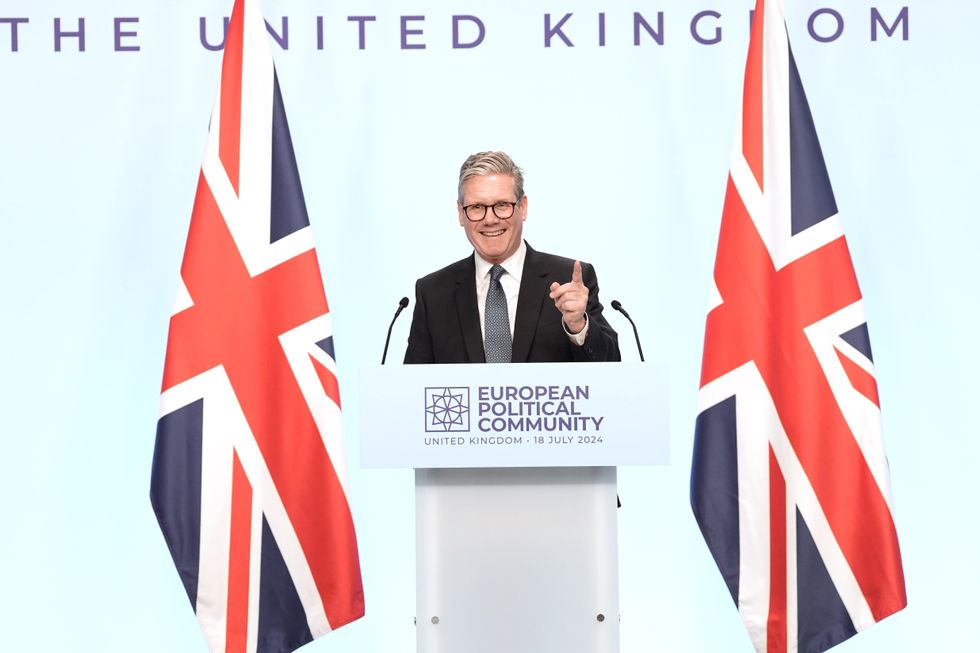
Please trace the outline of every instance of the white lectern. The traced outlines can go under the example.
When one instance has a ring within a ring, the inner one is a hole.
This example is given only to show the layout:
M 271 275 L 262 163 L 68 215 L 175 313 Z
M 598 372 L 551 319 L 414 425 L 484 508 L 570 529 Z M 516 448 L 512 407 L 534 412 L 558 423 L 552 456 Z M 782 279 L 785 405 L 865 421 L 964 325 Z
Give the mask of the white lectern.
M 585 364 L 436 365 L 375 368 L 363 371 L 361 387 L 361 464 L 371 467 L 412 467 L 416 469 L 417 650 L 421 653 L 613 653 L 619 652 L 619 619 L 616 511 L 616 465 L 667 463 L 665 382 L 653 366 L 615 363 Z

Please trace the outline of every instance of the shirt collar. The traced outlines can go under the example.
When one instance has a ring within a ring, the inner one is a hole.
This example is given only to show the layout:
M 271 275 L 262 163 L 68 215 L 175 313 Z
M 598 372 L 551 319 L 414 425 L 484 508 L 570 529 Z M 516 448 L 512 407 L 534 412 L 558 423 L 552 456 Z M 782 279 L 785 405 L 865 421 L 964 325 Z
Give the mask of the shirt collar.
M 511 277 L 515 278 L 518 284 L 521 280 L 527 249 L 526 243 L 522 239 L 518 248 L 514 253 L 500 264 Z M 485 260 L 476 252 L 474 252 L 476 277 L 479 280 L 484 279 L 488 274 L 493 264 Z

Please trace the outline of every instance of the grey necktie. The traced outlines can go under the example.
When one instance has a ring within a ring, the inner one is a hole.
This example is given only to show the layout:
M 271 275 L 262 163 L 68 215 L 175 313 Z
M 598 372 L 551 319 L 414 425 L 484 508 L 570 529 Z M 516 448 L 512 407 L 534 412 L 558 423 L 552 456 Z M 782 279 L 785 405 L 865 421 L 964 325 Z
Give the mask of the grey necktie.
M 490 283 L 487 294 L 485 306 L 485 351 L 487 363 L 511 363 L 512 347 L 507 302 L 500 280 L 505 271 L 500 265 L 492 265 L 490 272 Z

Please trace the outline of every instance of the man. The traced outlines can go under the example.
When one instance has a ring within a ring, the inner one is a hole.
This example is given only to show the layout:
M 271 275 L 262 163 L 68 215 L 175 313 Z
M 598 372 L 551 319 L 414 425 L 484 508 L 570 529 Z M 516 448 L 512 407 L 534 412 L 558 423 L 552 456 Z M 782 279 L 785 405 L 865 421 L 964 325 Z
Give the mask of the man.
M 527 217 L 528 196 L 524 195 L 522 170 L 504 152 L 481 152 L 468 157 L 460 169 L 457 206 L 458 218 L 475 253 L 417 281 L 416 300 L 404 363 L 560 362 L 565 361 L 620 361 L 617 335 L 602 315 L 596 276 L 591 265 L 535 251 L 522 238 L 523 224 Z
M 573 623 L 583 612 L 580 598 L 616 573 L 598 546 L 561 546 L 585 532 L 591 541 L 603 539 L 611 505 L 601 501 L 610 476 L 605 468 L 578 467 L 510 468 L 416 468 L 416 515 L 420 546 L 420 583 L 438 587 L 440 614 L 457 626 L 440 634 L 455 650 L 484 651 L 577 650 L 582 628 L 561 629 L 542 628 L 540 616 L 544 611 Z M 439 363 L 619 361 L 617 335 L 603 317 L 595 274 L 590 265 L 535 251 L 521 238 L 528 205 L 521 169 L 503 152 L 483 152 L 469 156 L 460 169 L 457 208 L 459 220 L 475 253 L 419 280 L 405 363 Z M 556 564 L 555 545 L 567 554 Z M 439 574 L 425 572 L 438 559 Z M 420 621 L 420 633 L 429 626 Z

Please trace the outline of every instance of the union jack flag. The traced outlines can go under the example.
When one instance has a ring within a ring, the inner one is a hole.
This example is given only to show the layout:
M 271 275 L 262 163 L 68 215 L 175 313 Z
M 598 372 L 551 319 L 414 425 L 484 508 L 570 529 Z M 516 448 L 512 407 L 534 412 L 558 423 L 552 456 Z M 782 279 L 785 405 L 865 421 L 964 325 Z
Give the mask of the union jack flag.
M 266 29 L 257 0 L 238 0 L 234 5 L 224 48 L 220 92 L 213 113 L 184 255 L 177 303 L 171 319 L 151 480 L 151 502 L 211 653 L 286 653 L 365 614 L 354 526 L 348 504 L 339 394 L 331 322 Z
M 696 519 L 740 613 L 754 647 L 759 652 L 824 651 L 906 606 L 903 570 L 891 504 L 887 462 L 881 436 L 879 400 L 862 299 L 803 87 L 789 46 L 781 0 L 757 0 L 744 80 L 742 116 L 727 188 L 716 259 L 712 305 L 707 318 L 691 479 L 691 502 Z

